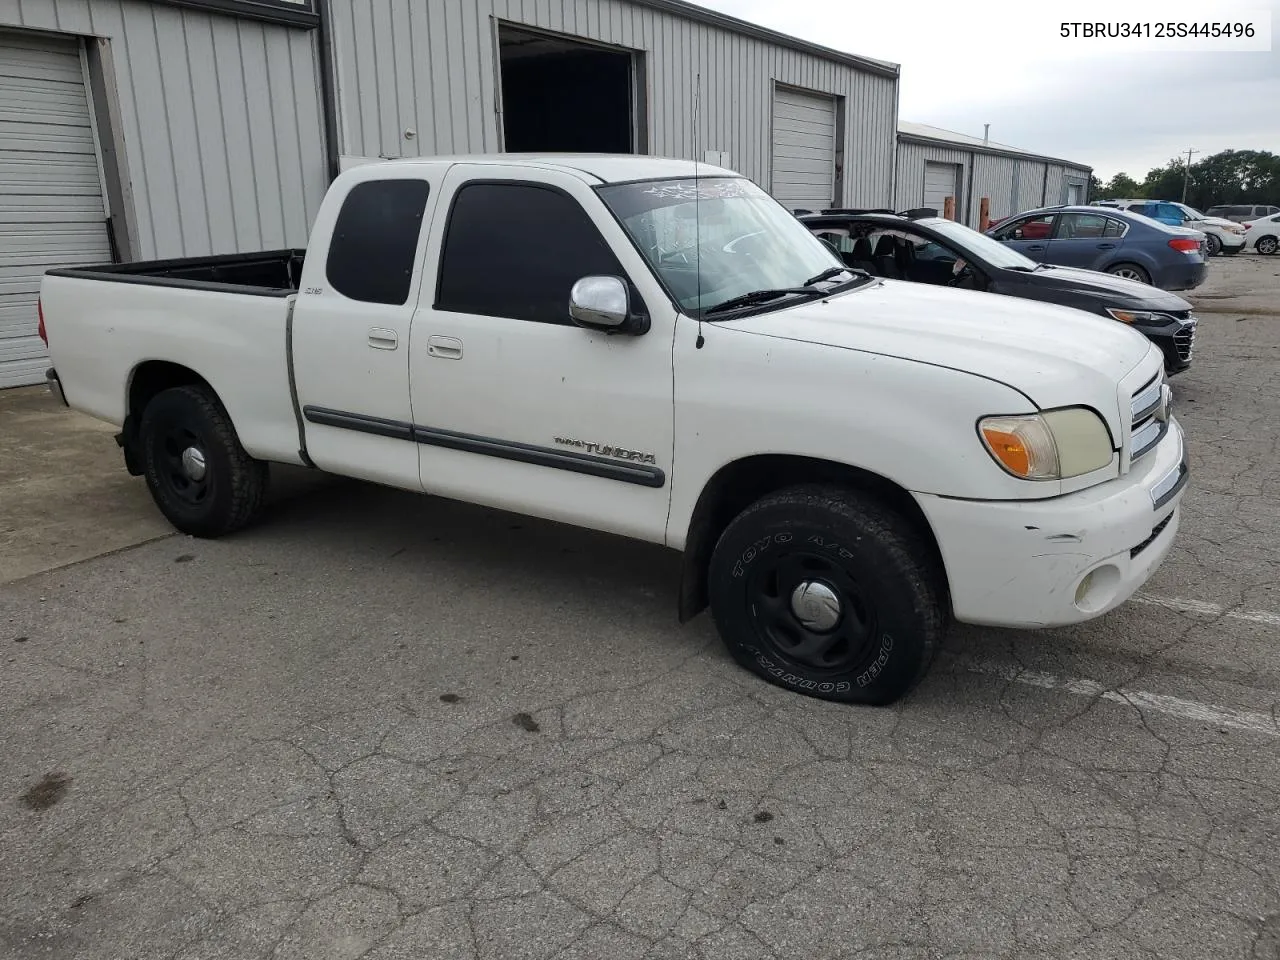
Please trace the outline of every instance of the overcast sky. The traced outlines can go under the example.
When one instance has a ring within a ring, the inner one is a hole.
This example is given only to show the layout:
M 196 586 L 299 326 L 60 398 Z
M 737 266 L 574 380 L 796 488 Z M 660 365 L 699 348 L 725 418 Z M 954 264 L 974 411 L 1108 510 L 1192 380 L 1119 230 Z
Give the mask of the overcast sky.
M 1158 16 L 1150 16 L 1148 0 L 1089 0 L 1041 6 L 1037 0 L 698 0 L 699 4 L 829 47 L 901 64 L 900 118 L 982 136 L 984 123 L 991 123 L 990 139 L 1089 165 L 1103 181 L 1122 169 L 1140 181 L 1150 168 L 1164 165 L 1174 155 L 1191 147 L 1201 152 L 1193 160 L 1226 148 L 1280 151 L 1280 0 L 1203 0 L 1175 11 L 1176 0 L 1161 0 Z M 1195 20 L 1223 20 L 1252 11 L 1270 11 L 1273 33 L 1271 52 L 1169 52 L 1136 49 L 1130 41 L 1114 41 L 1102 51 L 1058 37 L 1058 21 L 1088 19 L 1099 10 L 1111 11 L 1108 19 L 1167 20 L 1189 10 Z M 1039 19 L 1027 16 L 1033 7 L 1045 15 Z

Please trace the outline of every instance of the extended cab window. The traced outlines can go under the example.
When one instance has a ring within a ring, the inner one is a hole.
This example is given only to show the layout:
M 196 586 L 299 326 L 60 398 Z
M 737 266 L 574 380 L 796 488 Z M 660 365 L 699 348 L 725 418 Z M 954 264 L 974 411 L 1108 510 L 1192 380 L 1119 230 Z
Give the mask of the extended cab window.
M 352 299 L 372 303 L 401 305 L 405 303 L 411 286 L 412 274 L 429 188 L 425 181 L 414 179 L 389 179 L 359 183 L 350 190 L 337 217 L 330 244 L 326 266 L 328 282 L 334 290 Z
M 453 203 L 442 250 L 436 309 L 554 324 L 569 324 L 569 294 L 575 282 L 587 275 L 626 276 L 612 251 L 582 207 L 573 198 L 552 188 L 528 184 L 487 182 L 463 185 Z

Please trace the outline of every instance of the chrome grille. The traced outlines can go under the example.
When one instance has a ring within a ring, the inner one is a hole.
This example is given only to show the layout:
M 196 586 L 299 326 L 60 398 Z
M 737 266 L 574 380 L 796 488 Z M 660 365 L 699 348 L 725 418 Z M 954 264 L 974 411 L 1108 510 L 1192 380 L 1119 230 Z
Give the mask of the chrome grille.
M 1174 334 L 1173 340 L 1179 359 L 1184 362 L 1190 360 L 1193 354 L 1196 328 L 1195 324 L 1188 324 Z
M 1160 372 L 1133 394 L 1131 401 L 1131 417 L 1130 464 L 1135 462 L 1154 448 L 1167 430 L 1165 387 L 1163 372 Z

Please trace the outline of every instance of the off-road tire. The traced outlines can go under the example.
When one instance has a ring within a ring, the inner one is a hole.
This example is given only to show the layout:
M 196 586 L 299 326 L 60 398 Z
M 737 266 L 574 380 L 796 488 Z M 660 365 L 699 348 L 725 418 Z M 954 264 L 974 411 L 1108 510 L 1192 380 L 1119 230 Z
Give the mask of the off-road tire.
M 158 508 L 175 528 L 182 532 L 204 538 L 219 537 L 241 529 L 253 521 L 262 508 L 268 483 L 268 465 L 250 456 L 242 447 L 228 414 L 214 393 L 208 387 L 191 385 L 167 389 L 157 394 L 146 406 L 140 420 L 138 440 L 145 480 Z M 204 458 L 203 494 L 197 495 L 196 486 L 182 470 L 182 450 L 189 446 L 200 450 Z
M 943 575 L 933 550 L 907 521 L 870 495 L 834 485 L 803 485 L 773 493 L 750 505 L 726 527 L 712 554 L 708 580 L 711 615 L 729 652 L 739 664 L 772 683 L 801 694 L 846 703 L 886 705 L 906 694 L 926 672 L 945 632 Z M 839 598 L 837 626 L 812 630 L 796 612 L 794 582 L 820 585 Z M 840 634 L 828 650 L 815 654 L 813 650 Z

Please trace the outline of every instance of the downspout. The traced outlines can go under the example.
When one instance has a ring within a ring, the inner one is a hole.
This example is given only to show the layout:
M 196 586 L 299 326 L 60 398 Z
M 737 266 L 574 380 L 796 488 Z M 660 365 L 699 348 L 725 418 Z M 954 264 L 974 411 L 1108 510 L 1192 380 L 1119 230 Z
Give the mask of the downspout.
M 330 182 L 338 176 L 340 147 L 337 114 L 336 87 L 333 74 L 334 65 L 329 0 L 315 0 L 316 13 L 319 19 L 317 35 L 320 59 L 319 65 L 321 102 L 322 106 L 327 174 Z
M 965 225 L 970 225 L 972 214 L 972 205 L 974 189 L 974 179 L 977 153 L 970 152 L 969 157 L 968 181 L 967 183 L 965 209 L 964 217 L 962 221 Z
M 1042 186 L 1042 196 L 1041 207 L 1047 205 L 1047 183 L 1049 175 L 1049 165 L 1047 161 L 1044 166 L 1044 174 Z

